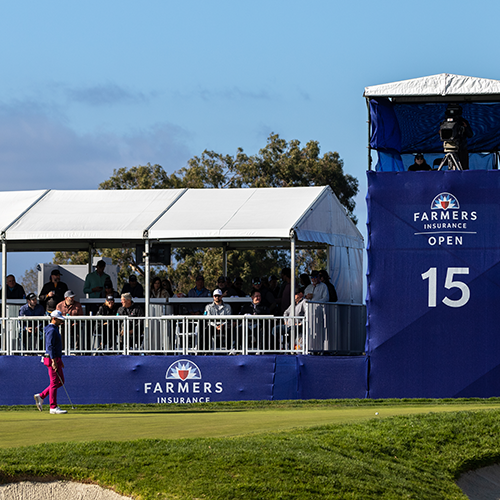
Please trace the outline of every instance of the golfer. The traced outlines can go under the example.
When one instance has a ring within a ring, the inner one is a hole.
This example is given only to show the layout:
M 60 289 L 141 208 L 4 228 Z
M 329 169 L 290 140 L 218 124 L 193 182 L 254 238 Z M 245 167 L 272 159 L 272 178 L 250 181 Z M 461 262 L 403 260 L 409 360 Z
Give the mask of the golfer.
M 59 310 L 55 310 L 50 314 L 51 318 L 51 322 L 44 328 L 45 337 L 46 353 L 43 360 L 48 369 L 50 383 L 48 387 L 41 393 L 34 395 L 36 405 L 39 411 L 42 411 L 43 400 L 48 396 L 50 401 L 50 414 L 64 414 L 68 412 L 59 408 L 57 404 L 57 389 L 62 386 L 64 382 L 62 355 L 62 339 L 59 330 L 59 326 L 64 323 L 65 317 Z

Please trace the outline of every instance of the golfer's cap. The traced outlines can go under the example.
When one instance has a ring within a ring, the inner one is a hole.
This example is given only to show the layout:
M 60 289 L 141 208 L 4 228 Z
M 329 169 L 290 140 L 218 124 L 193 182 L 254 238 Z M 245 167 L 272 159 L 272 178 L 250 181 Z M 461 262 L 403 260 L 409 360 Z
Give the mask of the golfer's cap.
M 115 297 L 113 295 L 109 295 L 105 298 L 109 301 L 109 300 L 113 300 L 113 302 Z
M 29 293 L 26 297 L 27 301 L 28 300 L 36 299 L 37 297 L 35 293 Z
M 319 277 L 319 271 L 312 271 L 311 273 L 311 277 Z
M 73 297 L 75 296 L 75 293 L 71 290 L 69 290 L 64 293 L 64 298 Z
M 220 295 L 218 296 L 222 296 L 222 291 L 219 289 L 215 289 L 213 292 L 213 296 Z
M 136 275 L 130 275 L 129 278 L 129 282 L 132 281 L 137 281 L 137 279 Z
M 54 275 L 62 275 L 62 273 L 57 269 L 53 269 L 51 272 L 51 276 Z
M 62 313 L 62 312 L 58 310 L 55 310 L 50 314 L 51 318 L 57 318 L 55 319 L 65 320 L 66 318 Z
M 219 282 L 224 282 L 228 279 L 224 276 L 219 276 L 218 280 L 216 281 Z

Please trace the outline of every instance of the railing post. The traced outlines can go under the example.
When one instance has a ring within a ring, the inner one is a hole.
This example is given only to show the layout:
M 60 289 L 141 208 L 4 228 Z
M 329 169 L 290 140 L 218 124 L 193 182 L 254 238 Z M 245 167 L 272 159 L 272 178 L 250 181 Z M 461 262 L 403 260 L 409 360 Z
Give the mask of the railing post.
M 247 316 L 243 316 L 242 323 L 242 351 L 243 355 L 247 355 L 248 353 L 248 318 Z
M 124 343 L 124 354 L 127 355 L 129 354 L 129 317 L 127 316 L 125 317 L 123 333 L 124 337 L 123 341 Z

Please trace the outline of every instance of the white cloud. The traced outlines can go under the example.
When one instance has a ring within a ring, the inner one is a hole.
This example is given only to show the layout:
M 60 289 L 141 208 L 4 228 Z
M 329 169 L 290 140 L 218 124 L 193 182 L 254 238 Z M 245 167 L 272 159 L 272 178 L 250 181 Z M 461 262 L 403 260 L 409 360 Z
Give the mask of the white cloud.
M 54 110 L 29 102 L 21 102 L 4 105 L 0 104 L 0 167 L 2 174 L 2 190 L 39 189 L 43 188 L 66 189 L 96 189 L 99 183 L 109 178 L 115 168 L 126 167 L 147 163 L 160 164 L 169 172 L 181 168 L 192 155 L 187 145 L 189 134 L 181 128 L 167 123 L 158 123 L 146 129 L 135 130 L 123 135 L 107 132 L 80 134 L 68 125 L 66 119 Z

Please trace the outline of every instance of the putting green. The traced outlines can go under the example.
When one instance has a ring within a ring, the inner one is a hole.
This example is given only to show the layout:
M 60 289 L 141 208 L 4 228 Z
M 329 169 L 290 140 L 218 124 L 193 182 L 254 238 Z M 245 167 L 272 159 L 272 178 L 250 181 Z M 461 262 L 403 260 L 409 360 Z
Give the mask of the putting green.
M 172 439 L 204 437 L 225 437 L 330 424 L 350 423 L 367 419 L 420 413 L 485 410 L 493 408 L 500 408 L 500 404 L 475 404 L 471 404 L 387 406 L 331 407 L 268 409 L 239 409 L 222 411 L 174 410 L 163 411 L 159 410 L 136 412 L 113 411 L 71 410 L 65 415 L 50 415 L 47 408 L 41 413 L 35 409 L 16 411 L 0 411 L 0 448 L 14 447 L 52 442 L 108 440 L 121 441 L 145 438 Z

